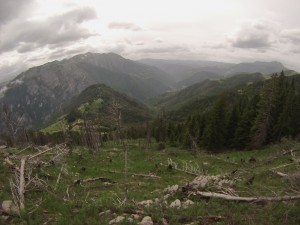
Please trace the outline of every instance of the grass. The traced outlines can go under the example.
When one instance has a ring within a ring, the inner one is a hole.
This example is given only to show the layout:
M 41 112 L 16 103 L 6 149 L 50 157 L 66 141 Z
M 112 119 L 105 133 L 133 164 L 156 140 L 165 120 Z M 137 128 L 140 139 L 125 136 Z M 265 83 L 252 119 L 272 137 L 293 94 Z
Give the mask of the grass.
M 106 143 L 104 148 L 93 153 L 83 148 L 75 148 L 66 158 L 63 162 L 64 168 L 60 182 L 55 190 L 57 178 L 61 170 L 61 164 L 52 165 L 35 170 L 39 177 L 47 180 L 48 188 L 53 194 L 37 189 L 26 191 L 26 211 L 22 213 L 21 217 L 10 217 L 5 224 L 67 224 L 106 224 L 119 215 L 124 215 L 128 217 L 136 210 L 144 210 L 145 214 L 151 216 L 155 224 L 159 224 L 163 217 L 172 225 L 193 223 L 198 224 L 300 224 L 300 201 L 259 204 L 237 203 L 216 199 L 204 200 L 196 196 L 189 197 L 195 204 L 186 209 L 172 209 L 163 204 L 142 208 L 135 203 L 145 200 L 160 198 L 166 194 L 162 192 L 167 186 L 176 184 L 182 186 L 193 180 L 195 176 L 168 168 L 167 164 L 170 159 L 181 168 L 188 165 L 198 169 L 202 174 L 215 175 L 226 175 L 236 180 L 235 191 L 241 196 L 270 196 L 292 194 L 293 190 L 289 181 L 273 173 L 270 169 L 281 165 L 291 163 L 289 154 L 282 155 L 282 145 L 277 145 L 254 151 L 236 151 L 214 154 L 202 152 L 195 156 L 185 149 L 170 147 L 158 151 L 155 143 L 149 150 L 144 149 L 138 141 L 128 141 L 129 150 L 128 155 L 128 173 L 151 174 L 162 177 L 158 179 L 129 175 L 126 180 L 123 173 L 111 173 L 105 171 L 123 171 L 124 159 L 124 153 L 120 145 L 113 143 Z M 12 174 L 8 167 L 1 162 L 0 167 L 0 201 L 12 199 L 7 180 Z M 98 181 L 86 183 L 74 186 L 73 181 L 79 179 L 84 179 L 93 177 L 105 177 L 111 179 L 114 183 L 108 184 Z M 277 171 L 292 174 L 299 171 L 299 163 L 277 169 Z M 185 194 L 179 192 L 167 199 L 168 205 L 177 198 L 183 201 L 188 198 Z M 124 191 L 127 185 L 129 200 L 126 204 L 121 204 L 125 196 Z M 254 174 L 255 178 L 252 185 L 245 185 L 246 181 Z M 142 218 L 133 222 L 125 221 L 119 224 L 138 224 Z M 10 148 L 8 151 L 14 154 L 20 150 Z M 28 154 L 36 151 L 29 149 L 21 154 Z M 110 213 L 99 216 L 100 213 L 110 209 Z M 251 157 L 256 159 L 255 163 L 248 162 Z M 235 174 L 230 173 L 236 170 Z

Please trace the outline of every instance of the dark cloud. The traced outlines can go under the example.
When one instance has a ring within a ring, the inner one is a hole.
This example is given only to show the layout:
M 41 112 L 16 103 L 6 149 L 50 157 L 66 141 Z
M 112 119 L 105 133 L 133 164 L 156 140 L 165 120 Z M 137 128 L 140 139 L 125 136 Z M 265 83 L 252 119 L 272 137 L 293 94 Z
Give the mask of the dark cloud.
M 108 28 L 113 29 L 124 29 L 126 30 L 139 31 L 143 29 L 137 25 L 133 23 L 121 22 L 113 22 L 108 25 Z
M 249 23 L 245 24 L 242 25 L 234 35 L 229 38 L 229 40 L 231 43 L 233 47 L 241 48 L 256 49 L 266 49 L 272 46 L 273 42 L 272 37 L 274 32 L 273 27 L 269 24 L 263 21 L 257 21 L 250 24 Z
M 289 41 L 290 41 L 295 44 L 300 44 L 300 29 L 290 29 L 288 30 L 283 30 L 280 34 L 281 37 Z
M 23 14 L 27 12 L 27 10 L 29 10 L 35 1 L 33 0 L 0 0 L 0 25 L 4 24 L 11 20 L 16 18 L 21 14 Z
M 17 22 L 4 27 L 3 34 L 0 38 L 0 52 L 10 51 L 11 50 L 16 49 L 20 52 L 32 51 L 35 47 L 36 48 L 47 45 L 54 46 L 59 46 L 68 43 L 87 38 L 94 35 L 87 29 L 82 27 L 80 23 L 96 18 L 96 13 L 93 9 L 89 8 L 80 8 L 68 12 L 64 14 L 56 16 L 51 17 L 44 21 L 31 21 Z

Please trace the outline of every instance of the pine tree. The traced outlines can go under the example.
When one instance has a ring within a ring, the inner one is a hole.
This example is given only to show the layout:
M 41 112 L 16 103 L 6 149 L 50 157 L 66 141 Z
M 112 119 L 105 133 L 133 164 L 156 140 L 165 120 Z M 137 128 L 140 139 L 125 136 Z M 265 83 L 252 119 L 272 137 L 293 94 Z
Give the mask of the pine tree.
M 225 121 L 226 117 L 225 118 L 226 112 L 226 95 L 222 95 L 218 100 L 214 106 L 212 110 L 208 119 L 207 124 L 205 128 L 202 140 L 203 145 L 209 149 L 212 150 L 217 150 L 225 147 L 225 143 L 226 127 Z
M 256 148 L 261 146 L 262 145 L 267 143 L 269 136 L 270 133 L 272 133 L 272 129 L 273 117 L 275 106 L 277 86 L 277 74 L 273 74 L 275 75 L 272 75 L 271 80 L 267 82 L 265 82 L 264 86 L 261 91 L 261 96 L 260 98 L 258 114 L 255 121 L 253 128 L 252 127 L 253 134 L 251 142 L 252 147 Z
M 226 146 L 229 147 L 233 147 L 234 144 L 235 132 L 236 131 L 239 119 L 240 114 L 239 116 L 238 107 L 236 103 L 233 107 L 233 109 L 229 112 L 228 117 L 228 119 L 226 127 Z

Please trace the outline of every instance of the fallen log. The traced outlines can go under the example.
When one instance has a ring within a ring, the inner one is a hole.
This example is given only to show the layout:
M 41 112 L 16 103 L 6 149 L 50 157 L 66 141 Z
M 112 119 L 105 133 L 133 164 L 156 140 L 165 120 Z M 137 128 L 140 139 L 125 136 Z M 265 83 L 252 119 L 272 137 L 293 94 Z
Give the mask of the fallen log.
M 56 148 L 60 148 L 58 147 L 66 145 L 65 144 L 64 142 L 63 144 L 57 145 L 51 148 L 49 148 L 43 151 L 29 157 L 28 159 L 30 160 L 36 157 L 46 153 Z
M 17 171 L 18 172 L 20 172 L 20 169 L 16 166 L 17 165 L 12 162 L 7 158 L 6 157 L 4 161 L 7 163 L 7 164 L 11 166 L 11 168 Z
M 281 177 L 288 177 L 289 175 L 284 173 L 273 170 L 271 170 L 271 171 Z
M 98 181 L 98 180 L 104 182 L 108 182 L 113 183 L 113 181 L 109 178 L 102 177 L 99 177 L 95 178 L 81 179 L 75 180 L 74 179 L 73 184 L 78 184 L 85 183 L 89 182 Z
M 274 202 L 283 201 L 288 201 L 300 199 L 300 195 L 290 196 L 285 196 L 267 197 L 261 197 L 263 196 L 257 197 L 244 197 L 234 196 L 223 194 L 212 192 L 204 192 L 196 191 L 198 192 L 193 192 L 192 195 L 201 196 L 201 197 L 210 198 L 217 198 L 229 201 L 246 202 L 254 203 L 269 202 L 276 201 Z
M 161 178 L 161 177 L 151 174 L 145 174 L 129 173 L 127 172 L 128 175 L 137 176 L 145 177 L 154 178 Z M 122 171 L 108 170 L 102 170 L 100 171 L 111 173 L 119 173 L 123 174 L 126 173 Z
M 23 210 L 25 207 L 25 199 L 24 195 L 25 191 L 25 175 L 24 177 L 25 171 L 25 166 L 26 160 L 27 159 L 23 158 L 21 160 L 20 170 L 19 185 L 19 191 L 18 189 L 19 195 L 19 206 L 20 210 Z

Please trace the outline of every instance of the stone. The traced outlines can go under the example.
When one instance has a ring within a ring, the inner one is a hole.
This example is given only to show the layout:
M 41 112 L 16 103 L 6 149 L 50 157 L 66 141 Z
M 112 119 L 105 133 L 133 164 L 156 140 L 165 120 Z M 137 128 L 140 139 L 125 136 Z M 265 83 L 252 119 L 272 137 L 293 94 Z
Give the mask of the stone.
M 160 221 L 160 224 L 164 225 L 168 225 L 168 223 L 166 219 L 164 218 L 163 217 Z
M 181 208 L 181 201 L 178 199 L 177 199 L 171 203 L 169 207 L 172 208 L 176 208 L 177 209 Z
M 131 217 L 136 220 L 138 220 L 142 217 L 138 214 L 132 214 Z
M 147 200 L 139 202 L 138 201 L 137 205 L 140 206 L 148 207 L 153 204 L 153 201 L 151 200 Z
M 153 222 L 151 217 L 147 216 L 145 216 L 139 224 L 140 225 L 153 225 Z
M 110 221 L 109 220 L 109 225 L 117 224 L 123 221 L 125 218 L 124 216 L 119 216 L 114 219 Z
M 109 210 L 105 210 L 107 211 L 100 212 L 99 215 L 100 216 L 107 214 L 110 214 L 112 212 Z
M 176 193 L 178 191 L 179 187 L 177 184 L 172 186 L 171 186 L 164 189 L 164 192 L 171 193 Z
M 194 204 L 194 202 L 190 200 L 185 201 L 182 205 L 184 207 L 182 208 L 187 208 L 192 205 Z
M 2 208 L 5 213 L 11 215 L 19 215 L 20 213 L 19 208 L 10 200 L 6 200 L 2 202 Z
M 170 196 L 170 194 L 166 194 L 163 198 L 165 200 L 167 200 Z

